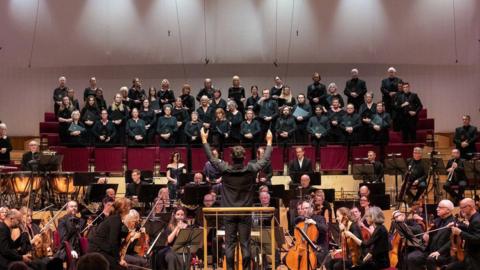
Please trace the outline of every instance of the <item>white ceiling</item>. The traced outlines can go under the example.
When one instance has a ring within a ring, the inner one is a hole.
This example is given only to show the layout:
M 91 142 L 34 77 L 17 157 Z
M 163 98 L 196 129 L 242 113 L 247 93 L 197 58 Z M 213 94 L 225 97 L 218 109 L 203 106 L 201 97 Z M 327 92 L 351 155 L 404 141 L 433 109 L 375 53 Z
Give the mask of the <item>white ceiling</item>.
M 51 67 L 74 66 L 202 63 L 207 56 L 211 63 L 271 63 L 277 59 L 281 63 L 344 63 L 429 64 L 437 65 L 454 64 L 457 57 L 460 64 L 478 64 L 480 60 L 480 4 L 478 0 L 353 0 L 323 0 L 319 1 L 295 0 L 205 0 L 205 9 L 203 0 L 68 0 L 0 0 L 0 66 L 27 67 L 31 59 L 31 67 Z M 453 9 L 455 5 L 456 55 L 454 38 Z M 37 4 L 39 3 L 36 33 L 34 38 Z

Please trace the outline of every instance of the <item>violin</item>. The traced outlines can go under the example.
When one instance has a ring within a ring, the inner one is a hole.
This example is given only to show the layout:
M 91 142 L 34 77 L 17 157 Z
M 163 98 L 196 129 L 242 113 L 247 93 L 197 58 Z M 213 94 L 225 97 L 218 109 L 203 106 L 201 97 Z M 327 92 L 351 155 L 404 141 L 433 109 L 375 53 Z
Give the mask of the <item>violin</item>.
M 316 242 L 319 236 L 319 232 L 317 227 L 315 221 L 309 218 L 305 218 L 304 220 L 297 223 L 294 231 L 295 245 L 287 251 L 286 260 L 286 264 L 288 268 L 292 270 L 305 269 L 316 269 L 317 265 L 317 259 L 316 254 L 313 249 L 307 255 L 307 247 L 308 243 L 306 239 L 303 238 L 299 230 L 302 230 L 309 237 L 311 241 Z
M 460 235 L 455 235 L 451 232 L 450 241 L 451 241 L 450 246 L 450 256 L 457 259 L 459 262 L 463 262 L 465 258 L 464 248 L 463 246 L 464 242 Z M 463 220 L 464 219 L 460 218 L 457 214 L 455 222 L 454 222 L 456 227 L 458 224 L 463 222 Z

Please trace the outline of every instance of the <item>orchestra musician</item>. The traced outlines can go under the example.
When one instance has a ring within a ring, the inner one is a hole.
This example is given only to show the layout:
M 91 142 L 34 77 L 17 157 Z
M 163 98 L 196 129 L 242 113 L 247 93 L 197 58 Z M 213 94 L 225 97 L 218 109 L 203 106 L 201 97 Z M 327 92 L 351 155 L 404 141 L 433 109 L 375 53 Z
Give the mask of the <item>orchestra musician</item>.
M 406 181 L 405 185 L 405 193 L 411 197 L 414 202 L 417 201 L 426 189 L 427 187 L 427 172 L 423 163 L 422 158 L 423 150 L 419 147 L 415 147 L 413 151 L 413 158 L 407 161 L 408 167 L 404 181 Z M 415 194 L 413 194 L 412 189 L 416 185 L 417 190 Z M 405 198 L 399 198 L 402 200 Z
M 31 140 L 28 145 L 29 147 L 29 151 L 25 152 L 22 156 L 21 166 L 22 170 L 32 170 L 32 162 L 38 161 L 40 155 L 38 142 L 35 140 Z
M 148 267 L 149 265 L 147 259 L 141 256 L 136 252 L 136 247 L 139 243 L 142 233 L 144 234 L 146 233 L 145 228 L 141 228 L 138 232 L 137 227 L 140 222 L 140 216 L 138 212 L 134 209 L 130 209 L 127 215 L 124 216 L 122 221 L 129 233 L 129 237 L 124 240 L 122 247 L 124 254 L 124 258 L 122 258 L 123 253 L 121 251 L 121 256 L 120 260 L 124 259 L 128 266 L 134 268 L 134 266 Z
M 126 190 L 125 196 L 131 198 L 132 202 L 134 203 L 138 203 L 138 198 L 140 191 L 140 187 L 143 185 L 148 184 L 144 181 L 142 181 L 141 176 L 141 171 L 137 169 L 133 169 L 131 174 L 132 182 L 127 185 Z
M 465 160 L 461 158 L 461 152 L 457 149 L 453 149 L 451 152 L 451 159 L 447 162 L 447 166 L 446 166 L 448 174 L 447 180 L 444 185 L 445 191 L 450 194 L 456 203 L 463 199 L 464 191 L 467 185 L 467 177 L 466 179 L 464 164 Z M 451 187 L 455 185 L 459 186 L 458 187 L 458 193 Z
M 15 242 L 11 238 L 11 233 L 12 229 L 18 228 L 22 221 L 22 215 L 19 211 L 15 209 L 11 209 L 6 212 L 5 218 L 3 222 L 0 222 L 0 269 L 7 269 L 8 265 L 13 262 L 18 261 L 22 261 L 29 264 L 32 260 L 32 255 L 30 254 L 20 255 L 17 250 L 21 243 L 22 239 L 18 238 Z
M 380 270 L 389 267 L 389 255 L 388 257 L 389 245 L 388 232 L 384 225 L 385 218 L 381 209 L 377 207 L 370 207 L 365 215 L 366 220 L 368 224 L 373 226 L 374 230 L 370 238 L 370 239 L 363 241 L 351 232 L 347 230 L 345 232 L 345 236 L 352 239 L 360 246 L 369 250 L 360 264 L 356 269 L 375 270 Z
M 222 172 L 222 185 L 221 189 L 222 197 L 222 207 L 247 207 L 253 205 L 253 200 L 256 175 L 259 170 L 264 167 L 270 158 L 272 150 L 272 142 L 273 136 L 271 132 L 267 132 L 266 141 L 267 139 L 267 145 L 264 157 L 255 164 L 249 163 L 245 167 L 243 163 L 245 156 L 245 149 L 240 146 L 233 147 L 232 156 L 233 164 L 229 166 L 217 159 L 213 157 L 208 142 L 208 133 L 202 128 L 201 137 L 203 146 L 209 161 Z M 250 247 L 249 249 L 251 227 L 252 221 L 250 216 L 229 216 L 224 218 L 226 241 L 226 247 L 225 251 L 227 263 L 227 269 L 233 269 L 234 265 L 234 252 L 237 241 L 237 233 L 239 233 L 240 242 L 243 260 L 243 269 L 250 269 Z
M 376 153 L 373 151 L 368 151 L 367 155 L 368 163 L 372 164 L 374 169 L 374 172 L 372 180 L 373 183 L 379 183 L 383 182 L 384 176 L 384 172 L 383 163 L 379 161 L 376 160 Z

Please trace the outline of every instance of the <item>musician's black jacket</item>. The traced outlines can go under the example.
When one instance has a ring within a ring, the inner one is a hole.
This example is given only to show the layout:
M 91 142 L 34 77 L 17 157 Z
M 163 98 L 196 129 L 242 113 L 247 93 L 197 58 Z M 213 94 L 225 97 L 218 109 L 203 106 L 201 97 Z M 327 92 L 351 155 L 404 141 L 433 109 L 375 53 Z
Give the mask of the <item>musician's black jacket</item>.
M 15 242 L 11 238 L 11 232 L 10 228 L 8 228 L 6 224 L 0 221 L 0 269 L 7 269 L 8 265 L 12 262 L 17 261 L 22 261 L 22 256 L 18 253 L 16 249 L 20 247 L 21 241 L 21 236 Z
M 409 159 L 407 163 L 407 173 L 410 172 L 407 180 L 413 182 L 417 179 L 419 183 L 422 182 L 426 181 L 428 175 L 423 162 L 420 158 L 420 160 Z
M 451 229 L 445 229 L 430 233 L 430 236 L 427 248 L 428 253 L 435 252 L 435 251 L 439 252 L 441 256 L 448 257 L 450 256 L 449 251 L 450 253 L 450 243 Z M 443 219 L 439 217 L 434 220 L 434 228 L 441 228 L 447 226 L 449 223 L 454 221 L 454 217 L 451 215 Z
M 32 170 L 32 167 L 29 162 L 33 160 L 38 160 L 40 155 L 40 153 L 38 152 L 32 153 L 31 151 L 27 151 L 29 152 L 24 153 L 22 157 L 21 166 L 22 170 L 27 171 Z
M 389 259 L 389 249 L 390 243 L 387 230 L 383 224 L 376 226 L 374 231 L 371 236 L 368 240 L 362 242 L 361 246 L 368 249 L 366 250 L 372 254 L 372 259 L 379 268 L 386 268 L 390 266 Z
M 100 224 L 94 233 L 90 234 L 89 239 L 89 252 L 98 252 L 105 253 L 112 257 L 117 261 L 119 260 L 120 251 L 121 247 L 121 239 L 127 236 L 128 231 L 122 222 L 120 215 L 112 215 Z
M 457 168 L 455 168 L 453 175 L 452 181 L 456 183 L 460 182 L 461 181 L 467 181 L 464 164 L 465 160 L 460 158 L 461 159 L 450 159 L 447 163 L 446 167 L 447 169 L 451 168 L 453 162 L 456 161 L 457 165 Z
M 72 251 L 76 251 L 79 256 L 81 255 L 80 240 L 80 233 L 85 224 L 84 220 L 68 214 L 59 219 L 58 224 L 58 232 L 60 239 L 61 247 L 59 251 L 57 252 L 56 257 L 61 258 L 59 259 L 65 260 L 66 258 L 65 241 L 68 241 L 71 247 Z
M 469 220 L 469 225 L 467 226 L 460 224 L 459 227 L 462 231 L 460 236 L 465 242 L 465 257 L 468 257 L 468 261 L 477 265 L 477 268 L 480 264 L 480 213 L 476 212 Z

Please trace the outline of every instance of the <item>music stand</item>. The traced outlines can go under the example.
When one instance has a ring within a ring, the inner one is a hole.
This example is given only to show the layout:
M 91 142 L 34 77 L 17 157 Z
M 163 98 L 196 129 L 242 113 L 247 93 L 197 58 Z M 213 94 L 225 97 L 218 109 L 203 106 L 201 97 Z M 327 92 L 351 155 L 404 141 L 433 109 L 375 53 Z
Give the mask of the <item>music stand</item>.
M 373 164 L 369 163 L 361 163 L 357 164 L 353 164 L 352 172 L 354 180 L 360 180 L 364 182 L 369 182 L 372 180 L 374 173 L 374 169 Z
M 182 187 L 191 182 L 193 182 L 194 176 L 194 174 L 192 173 L 187 173 L 185 174 L 183 173 L 179 175 L 178 183 L 178 187 Z
M 75 171 L 73 180 L 74 182 L 74 186 L 88 186 L 92 184 L 96 183 L 95 174 L 96 173 L 86 172 L 76 172 Z
M 427 197 L 429 192 L 433 189 L 434 193 L 434 201 L 435 203 L 439 202 L 441 196 L 441 192 L 439 184 L 440 178 L 439 180 L 439 175 L 447 175 L 446 167 L 442 159 L 434 156 L 432 151 L 429 158 L 422 159 L 423 164 L 426 171 L 428 172 L 427 187 L 430 185 L 431 180 L 433 180 L 432 187 L 426 190 L 425 195 L 425 200 Z
M 103 198 L 105 198 L 106 194 L 106 190 L 110 188 L 114 189 L 116 194 L 118 188 L 118 184 L 91 184 L 90 187 L 90 192 L 88 197 L 88 201 L 91 202 L 102 202 Z
M 148 203 L 152 203 L 157 196 L 160 189 L 166 187 L 166 185 L 152 184 L 142 184 L 144 185 L 140 185 L 139 193 L 138 197 L 140 202 Z
M 198 185 L 194 184 L 188 184 L 184 186 L 184 193 L 182 197 L 182 203 L 183 203 L 187 205 L 203 205 L 203 200 L 204 196 L 210 192 L 210 186 L 207 184 L 202 184 Z
M 42 153 L 41 152 L 39 157 L 38 164 L 38 171 L 48 172 L 53 171 L 57 171 L 59 166 L 63 161 L 63 155 L 56 155 L 58 154 L 52 155 L 46 155 Z
M 394 175 L 395 177 L 395 198 L 399 197 L 398 196 L 398 175 L 402 175 L 402 180 L 403 178 L 404 173 L 405 174 L 407 167 L 405 160 L 401 156 L 392 155 L 392 157 L 385 159 L 385 173 L 387 174 Z
M 182 254 L 183 260 L 185 264 L 190 261 L 190 254 L 197 252 L 199 248 L 203 246 L 203 229 L 197 228 L 188 228 L 186 229 L 181 229 L 178 234 L 176 239 L 172 247 L 172 249 L 175 253 Z

